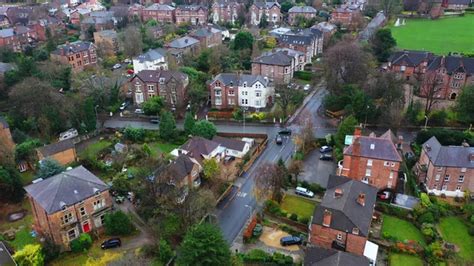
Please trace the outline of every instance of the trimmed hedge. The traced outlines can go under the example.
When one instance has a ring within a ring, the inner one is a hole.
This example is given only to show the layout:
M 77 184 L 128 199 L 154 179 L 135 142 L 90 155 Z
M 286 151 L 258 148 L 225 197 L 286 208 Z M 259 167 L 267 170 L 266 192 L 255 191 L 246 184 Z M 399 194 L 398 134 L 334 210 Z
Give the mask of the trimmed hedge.
M 308 71 L 296 71 L 295 70 L 294 75 L 295 78 L 307 81 L 311 81 L 312 79 L 312 77 L 313 73 Z

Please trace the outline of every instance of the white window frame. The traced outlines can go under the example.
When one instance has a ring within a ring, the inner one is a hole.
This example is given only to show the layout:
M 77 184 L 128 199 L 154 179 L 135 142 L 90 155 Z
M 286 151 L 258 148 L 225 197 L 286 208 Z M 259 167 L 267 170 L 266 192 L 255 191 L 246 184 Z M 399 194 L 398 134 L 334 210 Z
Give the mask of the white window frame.
M 440 174 L 436 174 L 435 177 L 435 181 L 439 181 L 440 179 Z
M 450 175 L 445 175 L 444 180 L 444 182 L 449 182 L 450 180 Z
M 465 176 L 463 175 L 459 175 L 458 179 L 458 183 L 463 183 L 465 179 Z
M 365 176 L 368 177 L 372 176 L 371 175 L 371 169 L 370 168 L 366 168 Z
M 367 162 L 367 166 L 372 166 L 373 164 L 373 160 L 372 159 L 368 159 Z
M 336 237 L 337 240 L 342 240 L 343 239 L 342 234 L 343 233 L 338 233 Z
M 390 163 L 388 161 L 384 161 L 384 166 L 386 167 L 390 166 Z

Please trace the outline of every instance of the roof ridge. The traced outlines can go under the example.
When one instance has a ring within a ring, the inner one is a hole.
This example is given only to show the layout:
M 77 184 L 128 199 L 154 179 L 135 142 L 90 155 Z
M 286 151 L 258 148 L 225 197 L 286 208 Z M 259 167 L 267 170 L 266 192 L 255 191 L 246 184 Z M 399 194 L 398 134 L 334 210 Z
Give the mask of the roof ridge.
M 56 187 L 56 190 L 54 194 L 55 194 L 52 201 L 50 201 L 50 205 L 48 206 L 47 207 L 47 212 L 49 213 L 52 208 L 52 203 L 53 205 L 55 201 L 56 203 L 56 199 L 58 195 L 59 189 L 64 179 L 60 178 L 59 183 Z M 49 178 L 53 178 L 59 175 L 65 173 L 63 172 Z M 54 181 L 53 179 L 48 186 L 51 185 Z

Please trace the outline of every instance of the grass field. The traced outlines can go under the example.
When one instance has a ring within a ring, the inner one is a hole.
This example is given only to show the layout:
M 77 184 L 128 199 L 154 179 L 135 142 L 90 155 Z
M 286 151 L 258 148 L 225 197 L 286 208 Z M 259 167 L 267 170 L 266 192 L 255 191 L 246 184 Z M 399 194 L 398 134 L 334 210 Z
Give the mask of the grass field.
M 393 253 L 389 255 L 389 261 L 390 261 L 389 265 L 394 266 L 423 266 L 423 262 L 421 258 L 414 256 L 405 254 Z
M 395 27 L 391 25 L 392 34 L 397 41 L 397 47 L 401 49 L 423 50 L 433 52 L 436 54 L 446 54 L 449 52 L 461 52 L 474 53 L 474 46 L 473 42 L 474 38 L 474 14 L 468 14 L 462 17 L 455 17 L 441 18 L 437 20 L 421 19 L 406 19 L 406 26 Z
M 385 215 L 383 217 L 383 221 L 382 234 L 387 233 L 391 236 L 395 238 L 399 241 L 412 240 L 417 241 L 421 246 L 426 246 L 426 243 L 421 232 L 412 224 L 407 221 L 391 216 Z
M 461 258 L 466 260 L 470 262 L 474 262 L 474 237 L 469 235 L 467 226 L 457 217 L 449 217 L 445 218 L 441 218 L 439 226 L 444 240 L 456 244 L 460 249 L 458 254 Z
M 286 194 L 281 204 L 281 208 L 289 213 L 294 213 L 298 215 L 298 217 L 305 217 L 310 218 L 313 213 L 315 206 L 316 208 L 316 203 L 313 201 L 297 196 Z

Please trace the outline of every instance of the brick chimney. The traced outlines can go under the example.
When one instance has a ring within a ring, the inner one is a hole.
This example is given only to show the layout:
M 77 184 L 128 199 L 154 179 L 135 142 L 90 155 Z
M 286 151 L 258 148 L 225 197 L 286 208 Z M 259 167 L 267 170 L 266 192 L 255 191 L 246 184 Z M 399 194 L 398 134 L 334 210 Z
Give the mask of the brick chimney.
M 322 225 L 326 227 L 329 227 L 331 223 L 332 215 L 331 211 L 330 211 L 326 209 L 324 212 L 323 216 L 323 220 Z
M 361 127 L 357 126 L 358 127 L 355 127 L 354 133 L 354 137 L 358 137 L 361 136 L 361 131 L 362 133 Z
M 335 198 L 339 198 L 343 196 L 343 190 L 340 188 L 336 188 L 334 192 L 334 196 Z
M 361 206 L 365 206 L 365 195 L 364 193 L 360 193 L 358 196 L 357 201 L 357 203 L 361 205 Z

